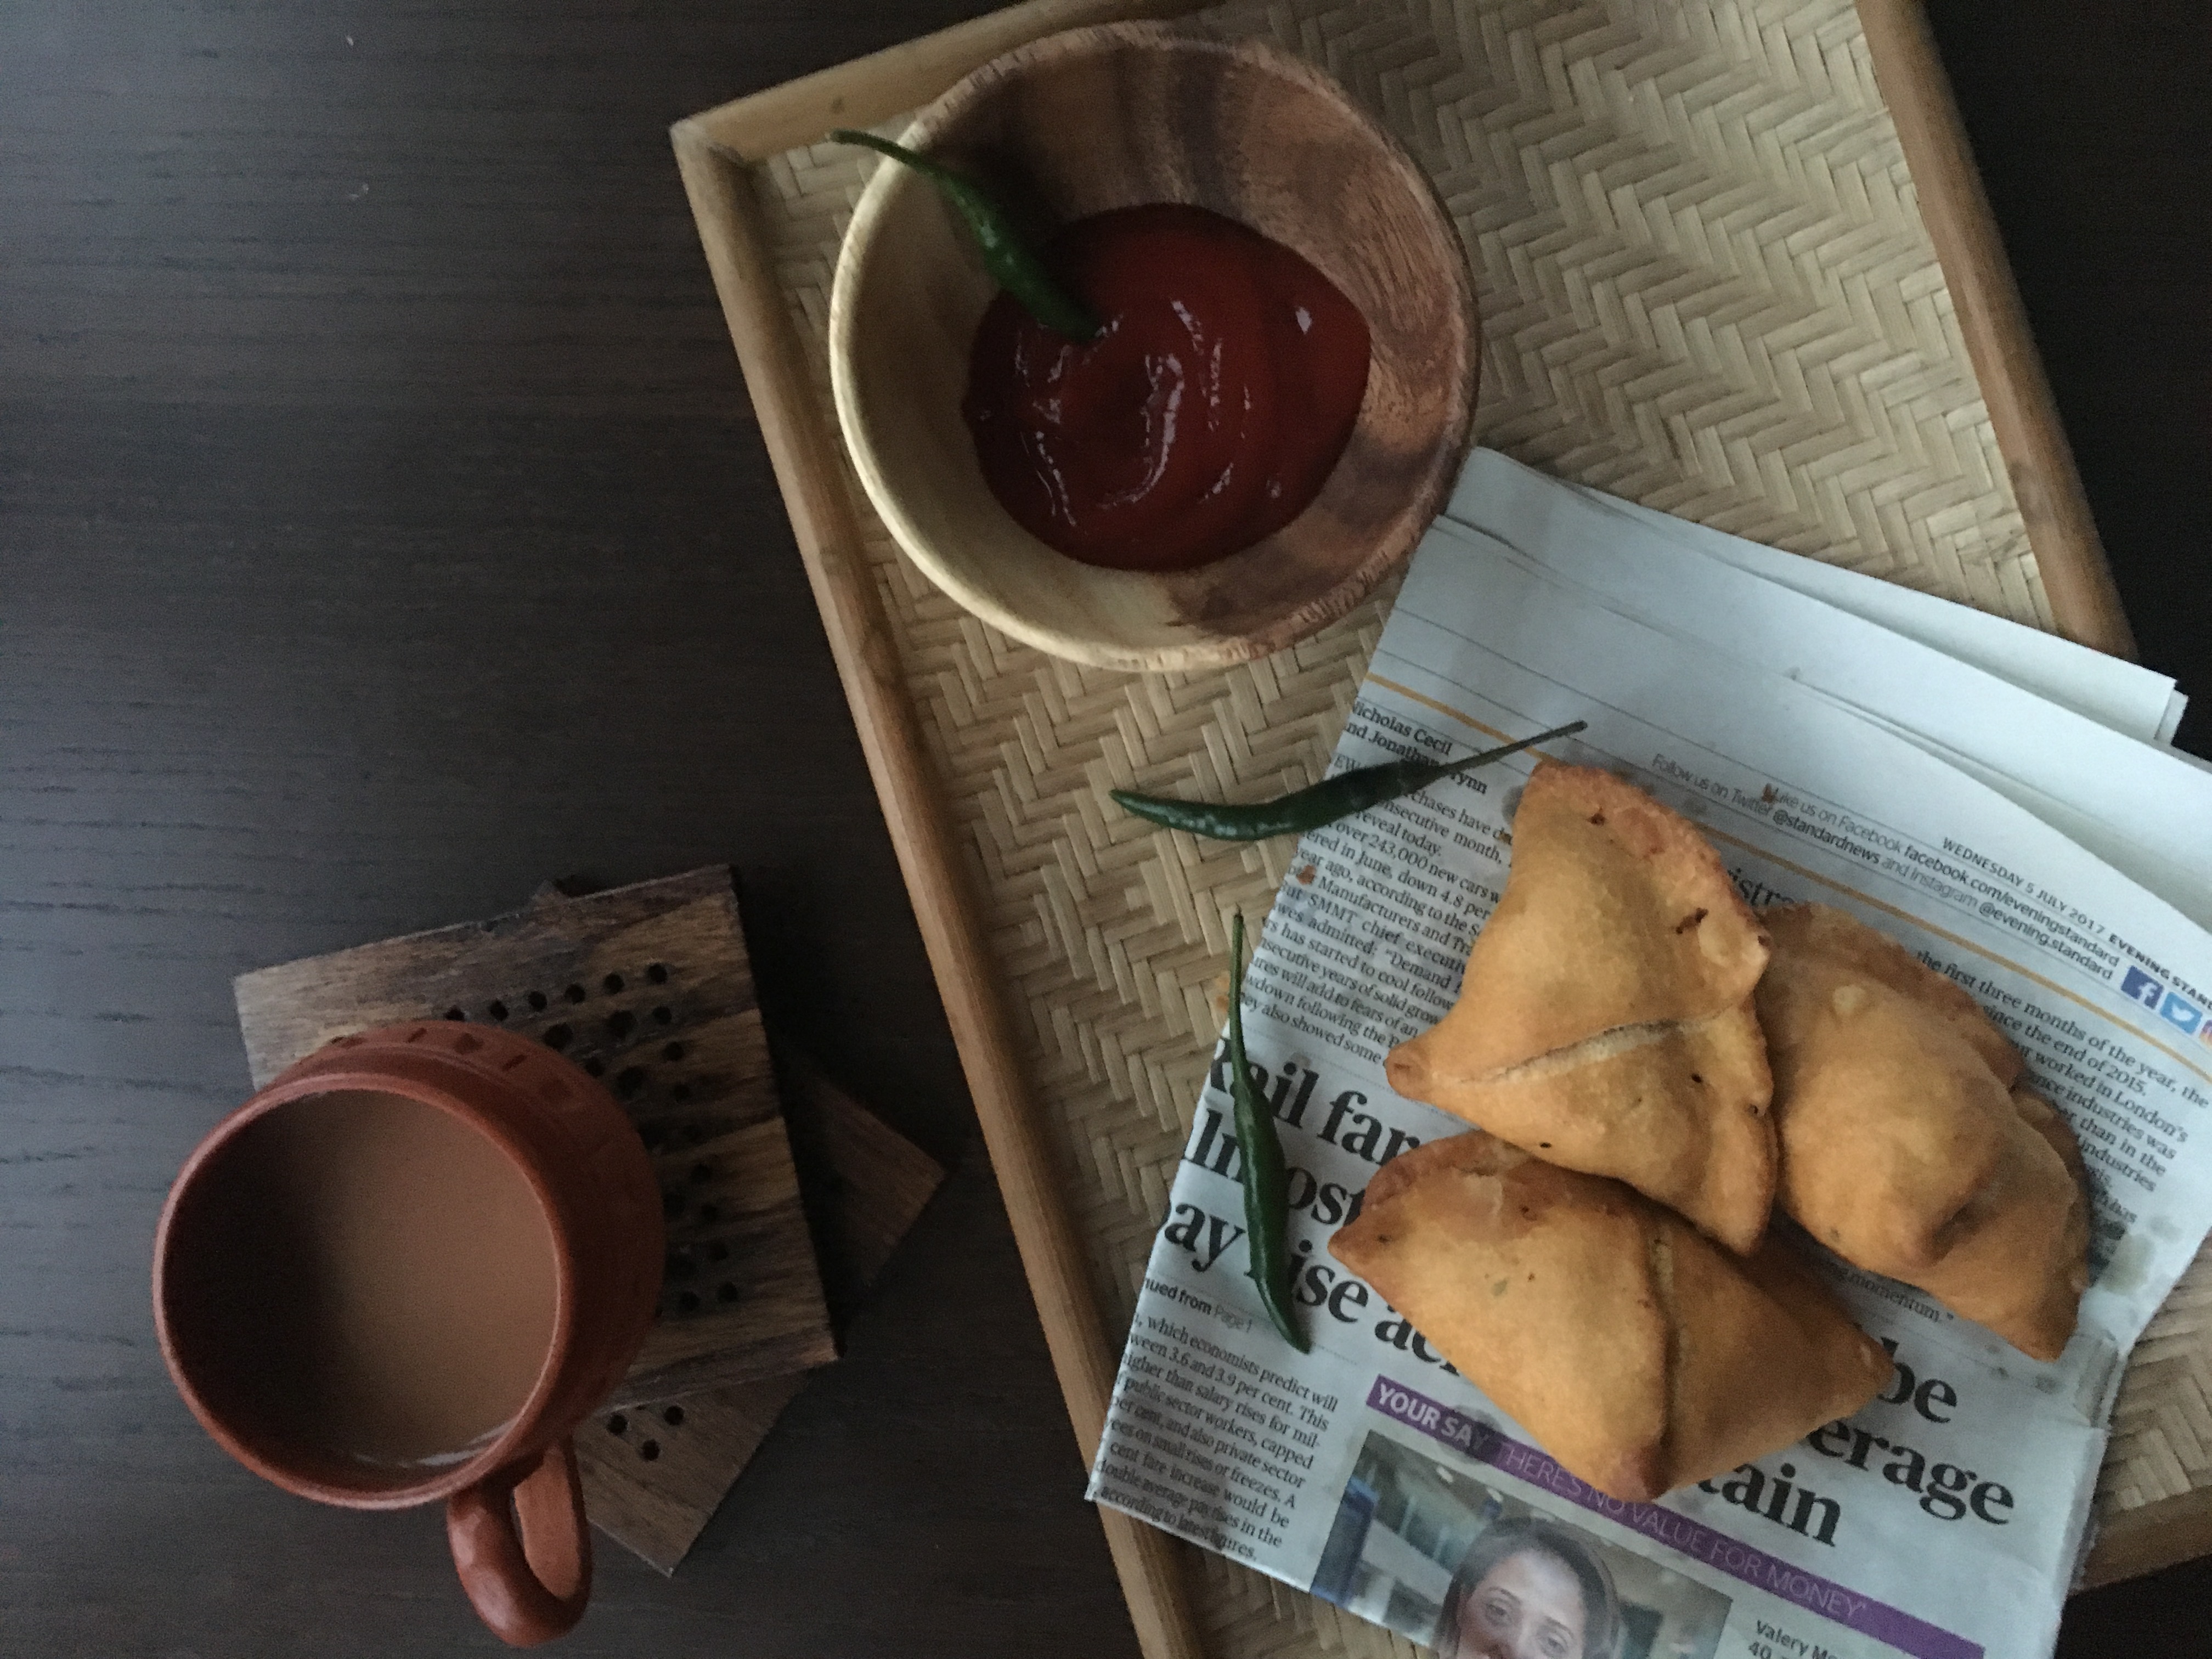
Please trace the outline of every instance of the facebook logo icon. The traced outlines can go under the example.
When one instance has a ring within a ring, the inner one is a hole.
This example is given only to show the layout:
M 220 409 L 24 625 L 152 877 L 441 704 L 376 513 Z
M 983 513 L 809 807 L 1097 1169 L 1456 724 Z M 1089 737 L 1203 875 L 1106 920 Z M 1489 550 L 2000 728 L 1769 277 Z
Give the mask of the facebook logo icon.
M 2123 994 L 2154 1008 L 2158 1007 L 2165 995 L 2165 987 L 2138 967 L 2130 966 L 2123 985 Z
M 2186 1033 L 2194 1033 L 2204 1019 L 2203 1011 L 2177 994 L 2168 993 L 2160 1011 L 2164 1018 Z

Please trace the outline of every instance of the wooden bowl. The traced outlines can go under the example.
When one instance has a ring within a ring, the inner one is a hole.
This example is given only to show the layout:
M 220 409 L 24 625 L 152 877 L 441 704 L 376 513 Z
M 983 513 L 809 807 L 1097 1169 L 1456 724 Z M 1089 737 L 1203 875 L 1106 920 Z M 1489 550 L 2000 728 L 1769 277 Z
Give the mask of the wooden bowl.
M 1371 367 L 1354 432 L 1318 496 L 1294 522 L 1250 548 L 1196 569 L 1161 574 L 1096 568 L 1060 554 L 1022 529 L 989 492 L 960 410 L 975 329 L 995 290 L 969 238 L 927 180 L 885 161 L 860 197 L 837 265 L 828 331 L 834 393 L 847 444 L 872 505 L 901 547 L 937 585 L 976 616 L 1043 650 L 1084 663 L 1140 672 L 1224 665 L 1277 651 L 1345 614 L 1406 557 L 1441 505 L 1466 453 L 1480 354 L 1472 286 L 1456 234 L 1419 166 L 1329 78 L 1269 46 L 1195 38 L 1160 24 L 1131 23 L 1075 30 L 1044 39 L 986 64 L 920 114 L 902 142 L 970 171 L 1048 224 L 1147 202 L 1194 203 L 1241 222 L 1303 255 L 1359 307 L 1371 332 Z

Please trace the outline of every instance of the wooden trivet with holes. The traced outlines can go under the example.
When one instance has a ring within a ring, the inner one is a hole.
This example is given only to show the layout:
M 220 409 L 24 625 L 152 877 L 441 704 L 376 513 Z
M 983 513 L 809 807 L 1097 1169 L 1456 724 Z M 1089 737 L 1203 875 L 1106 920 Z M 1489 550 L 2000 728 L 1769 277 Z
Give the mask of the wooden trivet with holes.
M 410 1019 L 478 1020 L 532 1034 L 605 1080 L 639 1127 L 663 1189 L 670 1249 L 659 1318 L 613 1404 L 623 1405 L 785 1376 L 836 1358 L 836 1348 L 727 868 L 714 866 L 577 899 L 548 886 L 518 912 L 246 973 L 234 988 L 255 1086 L 336 1036 Z
M 577 1444 L 588 1514 L 594 1524 L 665 1574 L 674 1571 L 806 1376 L 799 1373 L 605 1413 L 578 1431 Z M 823 1279 L 833 1316 L 842 1324 L 944 1178 L 941 1167 L 809 1067 L 787 1062 L 786 1103 L 804 1184 L 816 1220 Z

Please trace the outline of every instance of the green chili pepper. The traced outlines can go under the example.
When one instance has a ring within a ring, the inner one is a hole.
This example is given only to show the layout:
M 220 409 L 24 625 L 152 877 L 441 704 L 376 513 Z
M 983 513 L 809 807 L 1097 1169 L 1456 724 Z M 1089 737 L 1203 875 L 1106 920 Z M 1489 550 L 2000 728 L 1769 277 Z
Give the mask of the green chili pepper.
M 1229 1068 L 1236 1136 L 1242 1152 L 1242 1182 L 1251 1269 L 1262 1304 L 1279 1334 L 1300 1353 L 1310 1351 L 1310 1343 L 1294 1319 L 1287 1235 L 1288 1209 L 1286 1164 L 1273 1119 L 1261 1105 L 1248 1067 L 1241 1016 L 1244 926 L 1241 910 L 1233 919 L 1228 1027 Z
M 1250 842 L 1316 829 L 1383 803 L 1417 792 L 1432 783 L 1485 765 L 1541 743 L 1581 732 L 1588 723 L 1577 720 L 1527 738 L 1448 763 L 1404 760 L 1347 771 L 1271 801 L 1243 805 L 1208 803 L 1147 795 L 1117 788 L 1110 797 L 1129 812 L 1163 826 L 1216 839 Z
M 991 277 L 1042 325 L 1079 341 L 1092 341 L 1103 331 L 1100 321 L 1090 309 L 1065 289 L 1015 229 L 1002 207 L 981 184 L 933 159 L 866 131 L 840 128 L 829 132 L 831 141 L 868 148 L 913 168 L 933 183 L 970 228 Z

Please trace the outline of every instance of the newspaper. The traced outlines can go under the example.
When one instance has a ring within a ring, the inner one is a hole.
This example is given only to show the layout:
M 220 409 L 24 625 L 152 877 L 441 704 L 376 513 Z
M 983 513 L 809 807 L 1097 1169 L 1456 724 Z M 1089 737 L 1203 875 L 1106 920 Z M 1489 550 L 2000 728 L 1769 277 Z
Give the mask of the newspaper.
M 1254 957 L 1244 1010 L 1248 1055 L 1290 1163 L 1294 1293 L 1314 1351 L 1300 1356 L 1272 1331 L 1250 1281 L 1224 1053 L 1217 1051 L 1152 1254 L 1090 1488 L 1091 1496 L 1451 1654 L 1487 1652 L 1473 1632 L 1515 1571 L 1521 1614 L 1557 1602 L 1544 1654 L 1675 1658 L 2047 1656 L 2080 1556 L 2123 1361 L 2212 1223 L 2212 1139 L 2195 1141 L 2212 1098 L 2212 887 L 2187 853 L 2182 827 L 2212 821 L 2212 776 L 2163 746 L 2180 706 L 2171 683 L 1990 618 L 1942 617 L 1869 594 L 1848 572 L 1785 580 L 1784 556 L 1665 520 L 1479 453 L 1413 562 L 1331 765 L 1336 770 L 1408 755 L 1446 758 L 1580 718 L 1589 729 L 1549 753 L 1624 774 L 1703 826 L 1753 903 L 1815 899 L 1856 912 L 1970 989 L 2011 1036 L 2081 1138 L 2093 1188 L 2092 1282 L 2075 1340 L 2057 1363 L 2036 1364 L 1914 1289 L 1856 1270 L 1798 1240 L 1897 1368 L 1890 1388 L 1853 1419 L 1651 1505 L 1616 1502 L 1568 1474 L 1325 1248 L 1383 1162 L 1464 1124 L 1389 1091 L 1383 1056 L 1450 1006 L 1471 939 L 1502 890 L 1510 818 L 1534 757 L 1522 756 L 1304 836 Z M 1513 1547 L 1547 1524 L 1583 1564 Z

